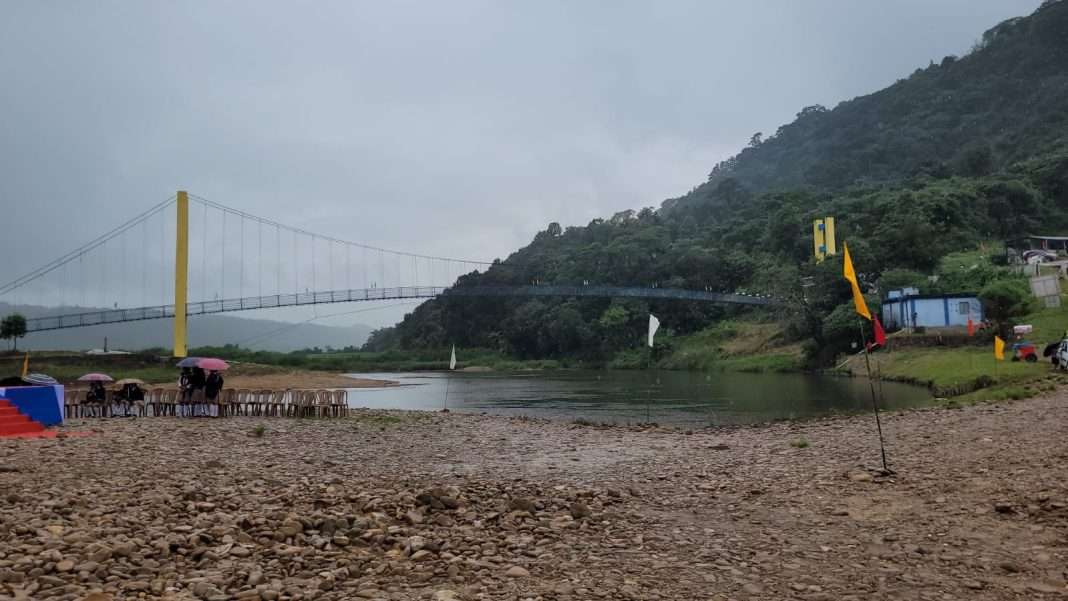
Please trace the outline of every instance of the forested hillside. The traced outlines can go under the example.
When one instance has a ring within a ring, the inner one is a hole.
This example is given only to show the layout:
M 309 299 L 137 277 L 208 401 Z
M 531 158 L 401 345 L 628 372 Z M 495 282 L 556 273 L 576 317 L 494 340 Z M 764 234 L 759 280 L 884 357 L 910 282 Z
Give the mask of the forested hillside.
M 876 93 L 840 103 L 833 111 L 819 105 L 802 108 L 796 119 L 769 136 L 755 134 L 748 148 L 713 168 L 708 182 L 687 196 L 667 202 L 666 206 L 698 202 L 714 193 L 720 184 L 731 179 L 753 191 L 797 188 L 841 189 L 847 186 L 896 181 L 925 174 L 940 178 L 950 174 L 973 177 L 987 175 L 1030 157 L 1062 148 L 1068 115 L 1068 71 L 1064 70 L 1068 53 L 1068 7 L 1062 2 L 1048 2 L 1034 16 L 1010 19 L 985 32 L 971 53 L 961 58 L 948 56 L 915 71 L 910 77 Z
M 1068 233 L 1068 1 L 1049 1 L 1031 16 L 1009 20 L 987 31 L 971 53 L 961 58 L 948 57 L 879 92 L 842 103 L 834 109 L 807 107 L 771 137 L 755 136 L 748 148 L 713 168 L 708 180 L 684 196 L 664 202 L 660 209 L 623 212 L 578 228 L 551 224 L 530 243 L 484 273 L 465 275 L 455 285 L 554 283 L 636 285 L 759 292 L 793 300 L 789 309 L 768 316 L 782 321 L 785 336 L 818 349 L 828 337 L 826 319 L 848 296 L 837 259 L 816 266 L 811 260 L 811 219 L 826 215 L 838 216 L 840 240 L 847 239 L 866 286 L 873 292 L 884 275 L 905 280 L 934 272 L 944 256 L 1031 231 Z M 440 299 L 420 306 L 398 326 L 373 333 L 367 349 L 444 347 L 450 345 L 498 349 L 521 358 L 575 357 L 599 362 L 639 343 L 650 308 L 660 316 L 670 335 L 697 331 L 742 309 L 680 302 L 658 303 L 588 299 L 464 299 Z M 983 286 L 984 269 L 956 285 L 963 287 Z M 802 295 L 802 277 L 816 285 Z

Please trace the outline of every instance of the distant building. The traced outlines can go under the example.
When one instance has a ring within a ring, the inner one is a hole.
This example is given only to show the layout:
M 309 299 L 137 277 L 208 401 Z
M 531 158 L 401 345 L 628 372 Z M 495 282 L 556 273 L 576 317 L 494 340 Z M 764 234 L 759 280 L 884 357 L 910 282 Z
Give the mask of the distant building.
M 920 327 L 931 328 L 956 327 L 966 327 L 969 319 L 977 326 L 984 318 L 981 303 L 976 295 L 968 293 L 941 295 L 922 295 L 914 287 L 903 290 L 891 291 L 881 307 L 882 320 L 885 327 L 892 330 Z

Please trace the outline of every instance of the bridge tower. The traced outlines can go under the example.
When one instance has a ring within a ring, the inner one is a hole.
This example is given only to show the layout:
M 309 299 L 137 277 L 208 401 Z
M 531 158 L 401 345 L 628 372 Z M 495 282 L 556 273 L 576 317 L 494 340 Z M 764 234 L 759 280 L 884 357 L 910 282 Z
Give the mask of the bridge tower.
M 183 358 L 187 356 L 187 302 L 189 231 L 189 199 L 186 191 L 178 191 L 176 197 L 177 220 L 176 225 L 175 278 L 174 299 L 174 332 L 173 353 L 175 357 Z

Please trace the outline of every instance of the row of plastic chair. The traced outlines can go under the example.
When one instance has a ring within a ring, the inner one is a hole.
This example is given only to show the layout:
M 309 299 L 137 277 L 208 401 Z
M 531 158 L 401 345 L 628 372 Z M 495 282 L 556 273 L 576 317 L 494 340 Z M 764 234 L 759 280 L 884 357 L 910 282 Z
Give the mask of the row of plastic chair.
M 86 402 L 86 391 L 68 389 L 65 393 L 64 405 L 66 417 L 107 417 L 112 415 L 163 416 L 193 416 L 206 415 L 222 417 L 232 416 L 287 417 L 316 417 L 329 418 L 346 417 L 349 413 L 347 390 L 280 390 L 222 389 L 215 399 L 206 399 L 203 388 L 187 395 L 175 389 L 153 388 L 145 391 L 143 401 L 116 400 L 112 391 L 107 391 L 104 402 Z
M 111 390 L 105 390 L 105 398 L 101 401 L 90 402 L 86 399 L 87 394 L 85 390 L 78 390 L 66 389 L 64 400 L 65 417 L 104 417 L 124 415 L 130 415 L 147 416 L 147 406 L 145 401 L 134 401 L 117 397 L 117 391 Z

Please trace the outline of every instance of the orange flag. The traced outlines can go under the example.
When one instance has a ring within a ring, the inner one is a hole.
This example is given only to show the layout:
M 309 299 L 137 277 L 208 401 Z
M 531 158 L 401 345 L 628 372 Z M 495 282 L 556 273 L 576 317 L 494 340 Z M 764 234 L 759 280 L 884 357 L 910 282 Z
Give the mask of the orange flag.
M 21 377 L 25 377 L 28 373 L 29 352 L 27 350 L 24 360 Z
M 975 328 L 973 320 L 969 317 L 968 321 L 967 322 L 967 333 L 969 337 L 974 335 L 975 331 Z
M 872 317 L 860 289 L 847 244 L 843 243 L 844 269 L 843 275 L 851 284 L 856 313 L 871 322 Z
M 994 355 L 997 360 L 1004 360 L 1004 352 L 1005 342 L 999 337 L 995 335 L 994 342 Z

